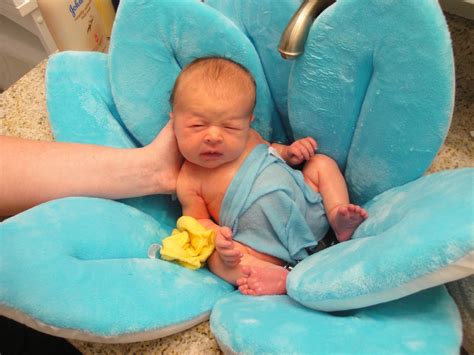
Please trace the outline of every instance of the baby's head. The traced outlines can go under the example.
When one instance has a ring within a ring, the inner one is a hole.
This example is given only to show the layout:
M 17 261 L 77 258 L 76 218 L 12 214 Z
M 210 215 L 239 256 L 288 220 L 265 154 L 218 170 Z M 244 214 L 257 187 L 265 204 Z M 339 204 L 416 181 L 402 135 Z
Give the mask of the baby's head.
M 174 128 L 180 151 L 187 160 L 201 166 L 213 168 L 234 160 L 240 156 L 245 149 L 248 138 L 256 100 L 256 87 L 254 79 L 248 70 L 241 65 L 230 60 L 218 57 L 199 58 L 186 66 L 180 74 L 177 79 L 170 98 L 172 109 L 169 117 L 174 120 Z

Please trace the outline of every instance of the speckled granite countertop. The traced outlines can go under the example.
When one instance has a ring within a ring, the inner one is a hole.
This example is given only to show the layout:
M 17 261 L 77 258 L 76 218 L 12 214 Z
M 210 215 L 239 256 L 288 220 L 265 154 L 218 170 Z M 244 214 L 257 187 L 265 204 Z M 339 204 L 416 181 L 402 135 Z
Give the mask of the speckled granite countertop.
M 463 167 L 474 167 L 474 69 L 474 22 L 455 16 L 447 15 L 448 23 L 452 35 L 456 68 L 456 98 L 452 124 L 446 141 L 429 170 L 430 172 Z M 0 134 L 47 141 L 53 140 L 48 120 L 45 99 L 44 78 L 46 63 L 45 60 L 17 82 L 0 96 Z M 86 354 L 129 354 L 133 353 L 146 354 L 156 354 L 160 353 L 173 354 L 216 354 L 220 353 L 218 346 L 210 331 L 208 321 L 179 334 L 152 341 L 129 344 L 98 344 L 75 341 L 71 341 L 80 351 Z M 455 283 L 449 288 L 460 306 L 465 328 L 465 347 L 470 353 L 474 353 L 474 319 L 472 319 L 472 309 L 474 311 L 473 276 L 459 283 Z M 464 311 L 462 307 L 469 307 L 471 312 Z

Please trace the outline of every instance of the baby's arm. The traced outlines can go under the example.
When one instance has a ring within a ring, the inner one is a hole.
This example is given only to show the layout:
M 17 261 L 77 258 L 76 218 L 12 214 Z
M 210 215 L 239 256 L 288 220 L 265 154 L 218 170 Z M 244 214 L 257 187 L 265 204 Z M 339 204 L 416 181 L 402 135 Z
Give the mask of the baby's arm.
M 243 253 L 236 249 L 232 240 L 232 231 L 227 227 L 222 227 L 218 225 L 212 220 L 204 200 L 200 193 L 199 183 L 193 175 L 185 161 L 179 175 L 177 185 L 177 194 L 183 210 L 183 214 L 197 219 L 205 228 L 212 229 L 216 232 L 215 243 L 217 251 L 224 264 L 230 266 L 234 266 L 239 264 Z
M 284 145 L 276 143 L 271 144 L 271 145 L 289 165 L 293 166 L 298 165 L 310 159 L 314 155 L 317 148 L 317 143 L 312 137 L 308 137 L 297 140 L 290 145 Z
M 210 215 L 205 202 L 200 192 L 200 186 L 199 179 L 187 162 L 184 162 L 178 176 L 177 185 L 177 196 L 183 209 L 183 215 L 192 217 L 196 219 L 207 228 L 216 229 L 220 228 L 211 219 Z

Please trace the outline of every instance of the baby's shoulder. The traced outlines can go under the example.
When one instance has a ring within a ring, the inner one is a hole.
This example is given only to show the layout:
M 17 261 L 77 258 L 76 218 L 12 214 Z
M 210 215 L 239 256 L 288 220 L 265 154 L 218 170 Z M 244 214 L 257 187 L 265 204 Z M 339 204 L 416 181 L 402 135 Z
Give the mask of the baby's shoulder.
M 252 128 L 250 130 L 250 144 L 254 145 L 259 144 L 265 144 L 269 145 L 269 143 L 263 139 L 263 138 L 257 131 Z

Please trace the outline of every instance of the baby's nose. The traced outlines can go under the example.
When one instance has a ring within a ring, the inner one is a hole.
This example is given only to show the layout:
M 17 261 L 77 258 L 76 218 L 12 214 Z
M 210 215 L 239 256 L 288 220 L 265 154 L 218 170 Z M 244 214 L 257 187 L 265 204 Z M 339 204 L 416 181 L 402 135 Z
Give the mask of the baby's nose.
M 204 138 L 205 142 L 210 144 L 214 144 L 222 142 L 222 135 L 220 129 L 217 127 L 210 127 L 206 132 L 206 134 Z

